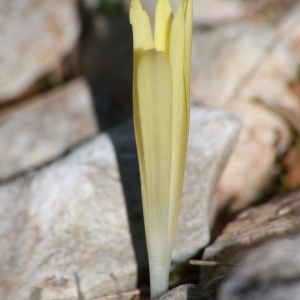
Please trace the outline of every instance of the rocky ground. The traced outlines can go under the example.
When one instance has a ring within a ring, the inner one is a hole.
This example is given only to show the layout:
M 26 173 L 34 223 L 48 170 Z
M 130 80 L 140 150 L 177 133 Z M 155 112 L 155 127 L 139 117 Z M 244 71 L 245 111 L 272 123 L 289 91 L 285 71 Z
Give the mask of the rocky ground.
M 149 299 L 148 266 L 142 212 L 138 165 L 132 121 L 132 36 L 128 16 L 128 0 L 73 0 L 59 1 L 11 0 L 0 2 L 0 178 L 0 300 L 60 300 Z M 194 0 L 194 19 L 191 90 L 191 126 L 181 209 L 172 260 L 169 292 L 160 299 L 255 300 L 298 300 L 300 291 L 300 261 L 298 252 L 300 240 L 300 4 L 294 0 Z M 145 5 L 153 19 L 153 4 L 144 0 Z

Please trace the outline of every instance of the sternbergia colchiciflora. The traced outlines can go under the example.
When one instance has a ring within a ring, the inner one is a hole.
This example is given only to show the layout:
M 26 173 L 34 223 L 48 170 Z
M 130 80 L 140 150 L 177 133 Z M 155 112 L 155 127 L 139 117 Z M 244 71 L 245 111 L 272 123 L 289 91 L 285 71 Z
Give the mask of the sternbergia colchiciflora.
M 181 0 L 177 12 L 173 15 L 169 0 L 158 0 L 156 10 L 154 39 L 152 33 L 149 18 L 139 0 L 131 0 L 130 13 L 130 20 L 133 30 L 134 52 L 133 96 L 134 110 L 134 122 L 140 172 L 146 236 L 150 270 L 151 298 L 158 297 L 168 289 L 170 263 L 181 199 L 188 139 L 190 106 L 190 65 L 192 30 L 192 0 Z

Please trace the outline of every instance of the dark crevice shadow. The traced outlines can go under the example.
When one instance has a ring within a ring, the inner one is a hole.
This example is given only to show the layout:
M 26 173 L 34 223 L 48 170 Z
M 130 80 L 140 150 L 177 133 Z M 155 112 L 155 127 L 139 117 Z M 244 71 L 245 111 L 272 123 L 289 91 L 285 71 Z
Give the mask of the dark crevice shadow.
M 88 83 L 92 96 L 95 114 L 101 131 L 109 129 L 116 125 L 120 124 L 132 116 L 132 85 L 133 63 L 133 48 L 132 29 L 127 16 L 120 13 L 105 15 L 98 13 L 91 14 L 85 7 L 82 0 L 78 0 L 78 5 L 79 15 L 82 25 L 82 31 L 78 43 L 76 51 L 76 63 L 73 63 L 76 67 L 78 75 L 84 77 Z
M 96 117 L 100 131 L 105 131 L 110 129 L 117 125 L 121 124 L 129 118 L 132 114 L 131 85 L 114 80 L 108 76 L 100 80 L 87 79 L 89 87 L 91 92 L 95 117 Z M 129 98 L 130 98 L 130 104 L 127 100 L 127 104 L 123 104 L 119 101 L 123 96 Z
M 213 300 L 213 299 L 205 290 L 201 285 L 196 284 L 194 285 L 189 285 L 187 293 L 187 300 L 200 300 L 198 299 L 207 300 Z

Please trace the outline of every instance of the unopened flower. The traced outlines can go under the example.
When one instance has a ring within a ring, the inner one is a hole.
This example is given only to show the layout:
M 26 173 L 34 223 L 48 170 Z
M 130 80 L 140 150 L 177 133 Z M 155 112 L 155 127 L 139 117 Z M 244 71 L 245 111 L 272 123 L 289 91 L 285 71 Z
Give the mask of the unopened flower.
M 181 0 L 177 12 L 173 15 L 169 0 L 158 0 L 156 10 L 154 39 L 152 33 L 149 18 L 139 0 L 131 0 L 130 13 L 130 20 L 133 29 L 134 51 L 134 66 L 133 87 L 134 121 L 142 188 L 143 208 L 150 269 L 151 297 L 158 297 L 168 289 L 169 270 L 180 205 L 185 167 L 189 125 L 190 97 L 190 64 L 192 29 L 192 0 Z

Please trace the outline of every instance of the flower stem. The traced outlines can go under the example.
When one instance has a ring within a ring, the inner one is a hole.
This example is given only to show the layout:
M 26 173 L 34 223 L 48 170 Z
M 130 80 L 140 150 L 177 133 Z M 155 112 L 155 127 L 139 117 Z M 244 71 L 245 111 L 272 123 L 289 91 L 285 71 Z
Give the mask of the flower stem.
M 160 264 L 155 264 L 150 265 L 150 277 L 151 295 L 151 299 L 156 299 L 163 295 L 168 289 L 169 287 L 169 267 L 163 266 Z

